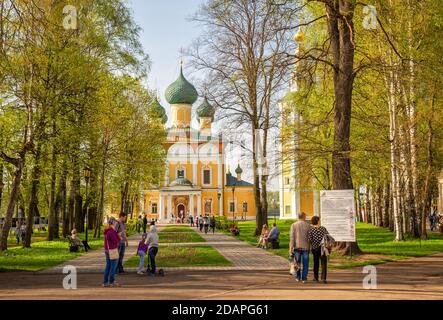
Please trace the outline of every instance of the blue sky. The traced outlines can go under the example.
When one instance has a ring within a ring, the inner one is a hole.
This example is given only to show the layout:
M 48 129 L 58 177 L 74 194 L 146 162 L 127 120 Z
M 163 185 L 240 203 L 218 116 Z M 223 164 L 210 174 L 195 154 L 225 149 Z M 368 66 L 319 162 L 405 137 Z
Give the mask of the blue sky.
M 167 87 L 177 78 L 179 73 L 180 49 L 187 49 L 192 43 L 201 34 L 201 27 L 188 19 L 197 12 L 200 6 L 206 0 L 129 0 L 135 21 L 142 29 L 140 36 L 145 52 L 149 55 L 152 63 L 151 70 L 148 81 L 149 88 L 158 90 L 160 95 L 162 105 L 164 106 L 168 114 L 168 118 L 171 119 L 169 104 L 164 100 L 164 93 Z M 228 146 L 227 151 L 228 155 L 226 159 L 231 168 L 235 168 L 241 159 Z M 191 74 L 192 70 L 186 70 L 186 58 L 185 61 L 185 75 L 192 83 L 196 83 L 195 78 L 199 76 L 197 73 Z M 245 171 L 244 178 L 246 180 L 252 181 L 251 169 L 244 167 Z M 220 125 L 216 122 L 213 127 L 213 131 L 218 131 Z M 193 127 L 198 127 L 197 121 L 193 119 Z M 198 101 L 194 108 L 198 105 Z
M 153 89 L 159 89 L 163 104 L 165 104 L 164 95 L 166 87 L 177 78 L 179 70 L 180 49 L 189 47 L 194 39 L 198 37 L 200 33 L 198 26 L 193 22 L 188 20 L 199 8 L 204 1 L 202 0 L 130 0 L 129 2 L 132 8 L 135 21 L 143 30 L 141 34 L 141 40 L 146 53 L 148 53 L 152 62 L 151 72 L 149 78 L 149 87 Z

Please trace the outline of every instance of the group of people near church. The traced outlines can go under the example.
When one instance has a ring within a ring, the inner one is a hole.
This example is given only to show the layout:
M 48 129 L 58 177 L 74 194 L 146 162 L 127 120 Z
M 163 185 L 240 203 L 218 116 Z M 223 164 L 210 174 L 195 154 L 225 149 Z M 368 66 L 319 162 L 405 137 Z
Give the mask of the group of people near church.
M 297 281 L 307 282 L 309 266 L 309 252 L 312 252 L 314 262 L 313 269 L 314 274 L 313 279 L 314 282 L 319 282 L 319 280 L 326 284 L 327 282 L 327 259 L 330 253 L 334 240 L 329 234 L 328 230 L 324 227 L 320 225 L 320 218 L 317 216 L 312 217 L 310 225 L 306 220 L 306 214 L 302 212 L 299 215 L 299 220 L 291 225 L 290 232 L 289 254 L 292 267 L 290 273 L 295 276 Z M 322 270 L 320 280 L 319 277 L 319 264 Z
M 196 226 L 199 230 L 201 232 L 205 232 L 206 235 L 210 229 L 214 235 L 216 226 L 216 221 L 214 215 L 210 216 L 207 214 L 203 216 L 202 215 L 196 216 L 194 224 L 194 219 L 192 215 L 189 216 L 190 226 L 192 227 Z
M 111 217 L 107 220 L 107 225 L 104 231 L 104 247 L 106 263 L 104 274 L 104 278 L 103 287 L 119 287 L 120 285 L 116 280 L 114 275 L 124 273 L 123 262 L 126 249 L 128 245 L 126 226 L 127 215 L 121 212 L 118 219 Z M 143 274 L 144 262 L 146 256 L 148 256 L 150 262 L 146 271 L 149 276 L 154 276 L 156 272 L 156 266 L 155 259 L 158 252 L 158 244 L 159 238 L 155 224 L 155 221 L 151 221 L 149 231 L 149 233 L 144 232 L 137 248 L 137 254 L 140 258 L 140 266 L 139 264 L 138 274 Z M 146 231 L 146 227 L 144 224 L 144 231 Z

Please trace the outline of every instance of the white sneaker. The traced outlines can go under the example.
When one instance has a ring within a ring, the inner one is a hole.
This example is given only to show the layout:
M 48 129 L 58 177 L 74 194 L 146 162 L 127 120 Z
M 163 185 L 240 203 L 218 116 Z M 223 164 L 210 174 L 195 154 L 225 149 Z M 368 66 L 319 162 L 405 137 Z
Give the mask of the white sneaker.
M 137 273 L 138 275 L 142 275 L 145 274 L 141 271 L 138 271 Z

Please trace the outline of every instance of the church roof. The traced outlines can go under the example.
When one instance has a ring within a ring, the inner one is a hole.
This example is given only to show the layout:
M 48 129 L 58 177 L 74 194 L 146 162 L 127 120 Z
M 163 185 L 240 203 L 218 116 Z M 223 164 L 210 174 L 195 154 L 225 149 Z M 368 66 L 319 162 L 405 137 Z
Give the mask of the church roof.
M 246 186 L 251 187 L 254 185 L 250 183 L 243 180 L 239 180 L 235 177 L 229 172 L 226 175 L 226 187 L 233 187 L 233 186 L 237 187 L 241 187 Z
M 166 89 L 165 96 L 168 103 L 173 104 L 191 104 L 195 103 L 198 98 L 198 93 L 194 86 L 184 77 L 182 67 L 180 69 L 180 74 L 177 80 L 173 83 Z
M 211 118 L 213 122 L 214 119 L 215 109 L 209 102 L 205 96 L 203 103 L 197 108 L 197 114 L 198 118 Z
M 166 123 L 168 119 L 166 112 L 164 108 L 160 103 L 156 97 L 150 105 L 150 107 L 155 117 L 162 119 L 162 123 Z
M 237 174 L 242 174 L 243 172 L 242 167 L 241 169 L 240 164 L 238 164 L 238 166 L 235 171 Z
M 188 186 L 192 187 L 193 186 L 191 181 L 185 178 L 177 178 L 171 182 L 169 186 L 173 187 L 176 186 Z

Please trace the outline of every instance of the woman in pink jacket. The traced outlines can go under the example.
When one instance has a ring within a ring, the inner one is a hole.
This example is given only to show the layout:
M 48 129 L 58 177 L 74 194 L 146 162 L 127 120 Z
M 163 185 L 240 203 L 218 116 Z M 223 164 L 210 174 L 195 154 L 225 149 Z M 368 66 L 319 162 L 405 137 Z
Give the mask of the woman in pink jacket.
M 114 218 L 110 218 L 109 223 L 109 227 L 105 229 L 104 234 L 104 248 L 106 260 L 106 265 L 104 273 L 104 280 L 103 287 L 119 287 L 119 284 L 115 280 L 115 275 L 117 267 L 118 259 L 118 245 L 121 239 L 115 229 L 116 225 L 116 221 Z

